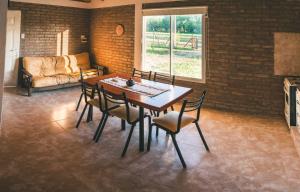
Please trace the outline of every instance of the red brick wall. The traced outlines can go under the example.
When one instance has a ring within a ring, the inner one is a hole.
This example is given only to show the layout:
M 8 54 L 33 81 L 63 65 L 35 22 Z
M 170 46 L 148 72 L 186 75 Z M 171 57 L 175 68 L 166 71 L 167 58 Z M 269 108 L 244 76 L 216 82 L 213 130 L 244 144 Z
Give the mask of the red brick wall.
M 300 32 L 300 2 L 296 0 L 232 0 L 228 1 L 220 0 L 191 0 L 187 2 L 152 4 L 144 5 L 145 8 L 180 6 L 209 6 L 209 67 L 206 84 L 184 82 L 179 84 L 194 88 L 194 97 L 199 96 L 204 88 L 208 90 L 206 105 L 222 109 L 243 112 L 277 115 L 283 113 L 283 102 L 282 77 L 273 76 L 274 58 L 273 60 L 274 47 L 273 32 Z M 51 31 L 51 27 L 46 28 L 42 23 L 57 23 L 52 20 L 57 20 L 59 27 L 55 30 L 60 31 L 68 27 L 77 26 L 72 31 L 82 31 L 88 33 L 90 28 L 90 48 L 97 63 L 108 66 L 111 72 L 124 72 L 129 73 L 133 67 L 134 53 L 134 6 L 125 6 L 92 10 L 89 18 L 90 11 L 78 9 L 36 5 L 23 5 L 13 3 L 13 6 L 22 9 L 28 16 L 23 16 L 25 21 L 22 25 L 22 31 L 27 31 L 30 36 L 31 31 Z M 52 42 L 46 36 L 38 44 L 34 42 L 38 40 L 33 33 L 31 37 L 22 43 L 22 54 L 38 54 L 42 55 L 56 53 L 44 42 Z M 115 36 L 115 26 L 120 23 L 125 26 L 126 33 L 121 37 Z M 78 52 L 89 48 L 78 43 L 79 39 L 75 38 L 70 42 L 74 42 L 73 51 Z M 32 27 L 40 24 L 42 29 Z M 63 19 L 55 15 L 64 15 Z M 28 6 L 36 9 L 31 10 Z
M 100 64 L 108 67 L 110 72 L 118 72 L 127 73 L 131 71 L 133 67 L 134 59 L 134 20 L 135 10 L 134 6 L 120 6 L 122 7 L 105 8 L 92 10 L 91 19 L 91 27 L 90 31 L 91 43 L 91 51 L 93 55 L 96 62 Z M 124 25 L 125 31 L 124 35 L 119 37 L 116 34 L 115 29 L 118 24 Z
M 81 43 L 80 34 L 89 35 L 90 17 L 90 10 L 81 9 L 75 8 L 68 8 L 64 7 L 34 4 L 14 2 L 10 2 L 10 10 L 21 10 L 22 14 L 21 29 L 21 33 L 25 33 L 26 38 L 21 40 L 21 45 L 20 56 L 51 56 L 57 54 L 57 34 L 69 30 L 69 41 L 68 45 L 69 49 L 69 54 L 73 54 L 78 53 L 85 51 L 89 51 L 89 43 Z
M 206 105 L 218 108 L 235 111 L 274 115 L 283 114 L 283 106 L 284 102 L 282 85 L 283 81 L 282 77 L 273 76 L 274 58 L 273 60 L 274 48 L 273 32 L 300 32 L 300 2 L 295 0 L 259 0 L 233 0 L 229 1 L 219 0 L 210 1 L 204 0 L 192 0 L 188 2 L 168 3 L 152 4 L 144 5 L 144 8 L 166 7 L 179 6 L 208 6 L 209 18 L 209 69 L 206 74 L 207 78 L 206 84 L 188 83 L 181 83 L 184 85 L 193 87 L 195 91 L 194 96 L 200 95 L 203 89 L 207 89 L 208 93 Z

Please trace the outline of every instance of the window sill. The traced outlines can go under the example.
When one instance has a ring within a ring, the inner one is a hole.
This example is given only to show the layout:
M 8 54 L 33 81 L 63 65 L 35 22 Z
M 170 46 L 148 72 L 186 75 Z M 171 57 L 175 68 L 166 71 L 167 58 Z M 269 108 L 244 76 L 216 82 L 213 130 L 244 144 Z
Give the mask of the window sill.
M 175 80 L 176 78 L 175 83 L 177 80 L 180 81 L 185 82 L 198 83 L 205 84 L 206 83 L 205 78 L 201 79 L 191 78 L 186 77 L 176 76 Z

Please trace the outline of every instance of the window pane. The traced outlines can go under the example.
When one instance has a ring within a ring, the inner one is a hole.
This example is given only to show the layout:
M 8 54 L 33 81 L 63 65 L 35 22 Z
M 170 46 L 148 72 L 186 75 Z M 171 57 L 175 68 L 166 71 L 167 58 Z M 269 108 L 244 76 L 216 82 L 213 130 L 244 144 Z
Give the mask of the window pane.
M 143 36 L 144 40 L 143 51 L 143 69 L 148 70 L 170 74 L 170 16 L 145 16 L 144 19 L 144 31 Z
M 172 73 L 177 76 L 187 77 L 192 78 L 202 79 L 202 15 L 180 15 L 176 16 L 172 16 L 172 24 L 174 28 L 173 33 L 172 60 Z

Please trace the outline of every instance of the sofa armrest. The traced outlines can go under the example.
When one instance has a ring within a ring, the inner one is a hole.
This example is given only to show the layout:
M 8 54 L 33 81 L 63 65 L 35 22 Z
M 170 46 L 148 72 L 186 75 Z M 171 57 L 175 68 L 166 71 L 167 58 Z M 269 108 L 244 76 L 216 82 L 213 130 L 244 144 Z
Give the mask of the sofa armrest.
M 101 72 L 103 76 L 104 75 L 108 74 L 108 68 L 107 67 L 96 64 L 95 66 L 94 64 L 94 69 L 95 67 L 98 71 L 98 74 L 101 74 Z
M 26 78 L 31 78 L 32 80 L 32 75 L 27 71 L 24 69 L 22 69 L 23 77 Z
M 28 96 L 31 96 L 32 80 L 32 76 L 33 78 L 32 74 L 31 74 L 27 71 L 24 69 L 22 69 L 22 76 L 23 82 L 25 86 L 26 87 L 28 92 Z

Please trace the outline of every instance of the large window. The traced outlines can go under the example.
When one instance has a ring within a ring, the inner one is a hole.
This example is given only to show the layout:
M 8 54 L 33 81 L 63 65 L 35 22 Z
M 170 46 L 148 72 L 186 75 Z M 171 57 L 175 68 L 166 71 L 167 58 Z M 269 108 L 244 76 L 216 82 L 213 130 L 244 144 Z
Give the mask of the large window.
M 167 12 L 157 10 L 159 11 L 151 12 L 148 16 L 147 14 L 143 16 L 143 70 L 149 70 L 167 74 L 176 75 L 180 79 L 204 82 L 205 78 L 205 14 L 203 13 L 196 14 L 195 11 L 191 14 L 187 14 L 185 9 L 185 14 L 177 14 L 181 11 L 173 11 L 170 15 L 163 14 Z

